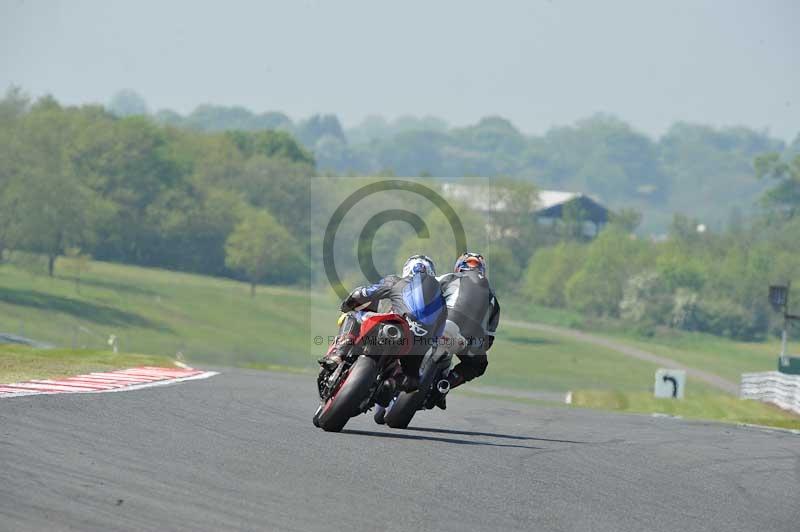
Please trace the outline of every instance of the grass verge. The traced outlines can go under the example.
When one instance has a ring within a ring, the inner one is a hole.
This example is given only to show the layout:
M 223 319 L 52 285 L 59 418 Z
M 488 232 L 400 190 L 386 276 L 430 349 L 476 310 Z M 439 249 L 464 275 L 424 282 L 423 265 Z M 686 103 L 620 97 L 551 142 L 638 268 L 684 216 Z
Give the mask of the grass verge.
M 0 383 L 10 383 L 39 378 L 56 378 L 98 371 L 108 371 L 140 366 L 174 367 L 172 360 L 164 356 L 120 353 L 116 354 L 108 351 L 60 349 L 34 349 L 24 346 L 15 346 L 1 345 L 0 350 Z
M 565 392 L 576 389 L 602 389 L 630 391 L 648 391 L 652 386 L 657 365 L 628 357 L 613 350 L 579 341 L 561 335 L 504 325 L 489 353 L 489 366 L 486 373 L 480 380 L 481 384 L 500 387 Z M 690 379 L 689 386 L 705 390 L 707 385 Z
M 761 342 L 741 342 L 703 333 L 683 331 L 666 328 L 659 328 L 643 334 L 635 328 L 618 320 L 586 317 L 566 309 L 553 309 L 519 301 L 511 300 L 505 306 L 516 319 L 576 329 L 618 340 L 654 354 L 672 359 L 688 366 L 716 374 L 738 383 L 742 373 L 775 370 L 780 347 L 777 339 Z
M 800 429 L 800 417 L 780 409 L 772 405 L 752 400 L 742 400 L 732 396 L 722 394 L 704 393 L 689 394 L 684 400 L 657 399 L 649 392 L 630 392 L 603 390 L 580 390 L 572 393 L 572 406 L 639 413 L 658 413 L 692 419 L 713 420 L 734 423 L 743 423 L 794 429 Z
M 63 347 L 104 350 L 111 334 L 119 339 L 120 349 L 126 352 L 174 355 L 179 352 L 192 362 L 246 367 L 249 363 L 265 363 L 292 366 L 311 366 L 315 360 L 309 354 L 309 291 L 279 287 L 259 287 L 256 297 L 250 297 L 248 286 L 244 283 L 205 276 L 93 261 L 83 275 L 79 291 L 71 278 L 60 276 L 60 261 L 54 278 L 29 272 L 12 264 L 0 264 L 0 331 L 17 334 Z M 329 328 L 335 334 L 335 320 Z
M 83 275 L 79 292 L 72 278 L 32 274 L 12 264 L 0 264 L 0 331 L 14 333 L 66 347 L 103 350 L 111 333 L 119 338 L 121 349 L 127 352 L 175 355 L 178 351 L 195 365 L 206 363 L 227 366 L 315 372 L 317 358 L 325 352 L 326 344 L 315 345 L 314 337 L 326 338 L 336 333 L 337 303 L 323 292 L 283 287 L 260 286 L 255 297 L 250 297 L 248 285 L 231 280 L 93 261 Z M 490 355 L 490 366 L 483 382 L 494 386 L 560 391 L 583 388 L 610 388 L 626 390 L 647 390 L 652 383 L 653 365 L 630 359 L 611 351 L 557 336 L 503 326 Z

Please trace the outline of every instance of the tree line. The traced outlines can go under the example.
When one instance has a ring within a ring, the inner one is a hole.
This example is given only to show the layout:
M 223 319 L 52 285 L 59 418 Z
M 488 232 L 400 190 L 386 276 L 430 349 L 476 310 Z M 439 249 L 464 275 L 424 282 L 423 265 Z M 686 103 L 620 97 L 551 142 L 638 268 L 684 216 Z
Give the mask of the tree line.
M 162 117 L 145 114 L 141 106 L 129 105 L 128 112 L 96 106 L 63 106 L 50 96 L 33 102 L 18 89 L 11 89 L 0 102 L 0 248 L 5 256 L 28 253 L 44 256 L 52 276 L 58 256 L 82 257 L 246 279 L 254 289 L 257 283 L 292 284 L 311 282 L 318 271 L 322 204 L 334 205 L 349 193 L 336 180 L 317 176 L 319 153 L 294 137 L 285 124 L 259 130 L 247 122 L 238 130 L 165 124 Z M 552 228 L 539 225 L 530 209 L 537 187 L 570 188 L 546 179 L 494 179 L 508 209 L 493 213 L 488 221 L 467 207 L 455 205 L 476 246 L 488 254 L 493 282 L 504 297 L 519 297 L 546 306 L 569 308 L 588 315 L 613 317 L 650 331 L 661 326 L 704 331 L 742 339 L 762 339 L 769 331 L 769 311 L 763 296 L 767 283 L 800 278 L 800 159 L 789 147 L 743 131 L 716 138 L 719 150 L 750 146 L 722 166 L 702 148 L 708 141 L 686 129 L 659 148 L 641 139 L 637 149 L 627 145 L 626 126 L 604 117 L 597 122 L 551 133 L 564 137 L 532 159 L 559 165 L 567 181 L 602 176 L 606 157 L 630 165 L 628 186 L 650 182 L 648 157 L 669 147 L 675 154 L 696 150 L 696 166 L 732 175 L 728 195 L 739 192 L 737 172 L 749 171 L 746 190 L 757 194 L 747 207 L 752 215 L 734 211 L 724 224 L 707 224 L 705 208 L 725 203 L 727 196 L 713 197 L 691 216 L 674 215 L 666 235 L 656 239 L 634 233 L 648 207 L 615 209 L 610 224 L 593 240 L 583 234 L 581 213 L 566 210 L 566 218 Z M 455 257 L 438 255 L 453 246 L 444 239 L 451 231 L 441 215 L 431 211 L 425 220 L 431 229 L 430 239 L 405 238 L 395 231 L 380 231 L 373 242 L 378 270 L 394 271 L 405 253 L 426 252 L 446 268 Z M 489 119 L 471 131 L 455 131 L 433 118 L 417 120 L 444 136 L 460 135 L 475 146 L 495 146 L 499 153 L 511 153 L 515 142 L 486 130 L 508 131 L 508 123 Z M 374 144 L 421 130 L 405 129 L 382 133 L 381 122 L 371 124 Z M 320 118 L 305 123 L 306 131 L 336 129 L 337 120 Z M 607 154 L 576 165 L 567 155 L 576 153 L 583 157 L 594 149 Z M 345 283 L 362 282 L 354 262 L 344 276 Z M 398 163 L 417 156 L 413 151 L 396 153 Z M 679 154 L 662 162 L 685 168 Z M 348 241 L 356 241 L 361 226 L 354 224 Z M 635 166 L 624 156 L 645 157 Z M 397 197 L 397 207 L 407 207 L 405 198 Z M 374 213 L 363 208 L 360 215 L 366 219 Z M 659 190 L 643 189 L 641 194 L 660 194 Z M 598 149 L 592 138 L 606 138 Z M 511 160 L 498 155 L 496 164 Z
M 778 152 L 788 159 L 800 152 L 800 134 L 789 144 L 767 133 L 742 126 L 717 128 L 698 123 L 676 123 L 655 140 L 614 116 L 599 114 L 566 126 L 553 127 L 541 135 L 526 135 L 503 117 L 489 116 L 470 126 L 452 127 L 437 117 L 401 117 L 391 122 L 375 115 L 352 127 L 344 127 L 335 114 L 315 115 L 297 122 L 280 112 L 255 113 L 243 107 L 204 105 L 185 115 L 166 110 L 152 114 L 158 122 L 203 131 L 275 129 L 291 132 L 315 157 L 319 172 L 340 175 L 372 175 L 389 173 L 400 176 L 504 176 L 528 181 L 538 186 L 592 194 L 613 208 L 633 207 L 644 214 L 640 233 L 667 233 L 674 211 L 699 217 L 706 225 L 721 228 L 732 218 L 754 215 L 753 207 L 767 185 L 753 178 L 753 158 L 764 152 Z M 147 109 L 142 100 L 137 109 Z
M 295 283 L 304 279 L 307 257 L 302 242 L 307 239 L 307 186 L 315 168 L 313 156 L 284 131 L 273 131 L 204 133 L 159 125 L 146 116 L 117 117 L 100 106 L 65 107 L 49 96 L 33 102 L 18 89 L 10 89 L 0 103 L 0 249 L 45 255 L 49 274 L 53 276 L 56 259 L 62 255 L 90 254 L 97 259 L 216 275 L 246 277 L 254 282 Z M 273 255 L 272 266 L 263 272 L 254 266 L 257 253 Z M 265 238 L 270 242 L 269 248 L 262 245 Z
M 578 212 L 561 224 L 556 234 L 527 226 L 522 215 L 513 222 L 526 236 L 519 242 L 493 241 L 492 250 L 500 260 L 499 289 L 513 293 L 518 291 L 539 304 L 573 309 L 587 315 L 606 316 L 632 323 L 648 332 L 659 326 L 705 331 L 740 339 L 762 339 L 768 334 L 771 313 L 763 295 L 767 283 L 799 278 L 795 257 L 800 257 L 800 227 L 791 214 L 798 204 L 795 161 L 800 152 L 800 134 L 789 144 L 748 127 L 716 128 L 701 124 L 677 123 L 658 139 L 647 137 L 616 117 L 599 114 L 569 126 L 555 127 L 540 136 L 525 135 L 503 117 L 488 117 L 471 126 L 453 127 L 434 117 L 405 117 L 392 122 L 373 116 L 353 128 L 343 128 L 334 115 L 316 116 L 295 123 L 284 114 L 279 127 L 293 132 L 315 156 L 319 170 L 352 175 L 383 173 L 405 176 L 507 176 L 542 187 L 591 193 L 616 210 L 617 218 L 597 240 L 589 242 L 582 235 Z M 234 113 L 224 107 L 205 106 L 184 117 L 171 116 L 199 129 L 212 130 Z M 632 227 L 644 238 L 629 239 Z M 656 242 L 645 236 L 659 234 Z M 240 118 L 249 112 L 238 108 Z
M 758 202 L 759 215 L 750 223 L 734 220 L 721 230 L 711 231 L 696 218 L 675 214 L 666 239 L 635 238 L 626 227 L 613 223 L 589 243 L 569 239 L 536 250 L 530 260 L 520 290 L 530 301 L 547 306 L 572 309 L 588 316 L 618 318 L 649 335 L 660 327 L 706 332 L 739 340 L 762 340 L 766 338 L 776 317 L 767 303 L 767 286 L 772 283 L 800 282 L 800 154 L 788 161 L 775 152 L 756 157 L 757 174 L 769 187 Z

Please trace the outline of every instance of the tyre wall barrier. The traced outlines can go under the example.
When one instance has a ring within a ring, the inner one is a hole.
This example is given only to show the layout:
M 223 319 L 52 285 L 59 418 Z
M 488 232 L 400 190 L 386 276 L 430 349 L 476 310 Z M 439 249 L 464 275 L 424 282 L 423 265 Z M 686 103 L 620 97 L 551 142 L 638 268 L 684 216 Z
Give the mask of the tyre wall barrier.
M 800 414 L 800 375 L 790 375 L 775 371 L 770 372 L 748 373 L 742 374 L 740 393 L 741 399 L 751 399 L 770 403 L 789 411 Z

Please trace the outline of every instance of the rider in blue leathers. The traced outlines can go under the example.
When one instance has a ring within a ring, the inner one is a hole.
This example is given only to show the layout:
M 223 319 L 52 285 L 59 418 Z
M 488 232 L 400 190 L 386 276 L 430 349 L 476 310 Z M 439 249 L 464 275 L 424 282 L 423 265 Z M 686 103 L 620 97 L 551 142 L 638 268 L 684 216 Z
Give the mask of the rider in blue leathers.
M 399 387 L 408 390 L 415 389 L 418 382 L 418 372 L 422 356 L 430 349 L 436 347 L 436 341 L 442 333 L 447 316 L 447 308 L 440 285 L 435 276 L 434 262 L 428 257 L 423 255 L 414 255 L 405 262 L 401 276 L 390 275 L 372 285 L 355 288 L 342 303 L 341 310 L 347 313 L 340 327 L 339 335 L 324 357 L 319 361 L 324 370 L 332 370 L 340 363 L 342 358 L 358 336 L 360 324 L 366 312 L 377 312 L 380 300 L 389 300 L 391 312 L 404 316 L 414 337 L 408 340 L 411 348 L 410 352 L 401 358 L 403 373 Z

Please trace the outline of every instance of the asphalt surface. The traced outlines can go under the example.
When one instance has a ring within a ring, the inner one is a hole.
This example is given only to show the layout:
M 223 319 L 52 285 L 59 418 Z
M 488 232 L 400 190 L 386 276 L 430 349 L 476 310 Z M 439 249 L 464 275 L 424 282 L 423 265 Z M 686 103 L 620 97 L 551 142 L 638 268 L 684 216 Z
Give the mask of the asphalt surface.
M 312 426 L 310 419 L 315 406 L 313 377 L 225 369 L 223 374 L 207 380 L 123 393 L 23 397 L 0 400 L 0 530 L 438 530 L 511 530 L 676 531 L 694 530 L 745 531 L 798 531 L 800 518 L 800 436 L 779 431 L 557 407 L 549 407 L 452 395 L 448 411 L 422 412 L 405 432 L 378 427 L 367 415 L 351 421 L 344 434 L 326 434 Z

